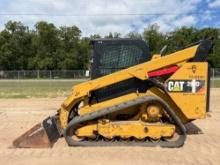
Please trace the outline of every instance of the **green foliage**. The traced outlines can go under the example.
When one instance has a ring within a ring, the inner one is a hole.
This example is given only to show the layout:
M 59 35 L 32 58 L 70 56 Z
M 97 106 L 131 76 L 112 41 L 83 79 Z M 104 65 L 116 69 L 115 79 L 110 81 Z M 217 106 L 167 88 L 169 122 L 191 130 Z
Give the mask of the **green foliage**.
M 127 38 L 136 39 L 142 39 L 142 35 L 140 33 L 136 32 L 129 32 L 126 36 Z
M 28 59 L 32 53 L 32 46 L 31 42 L 32 38 L 32 34 L 29 31 L 28 27 L 25 26 L 19 22 L 14 22 L 10 21 L 5 25 L 5 29 L 0 33 L 0 69 L 14 70 L 23 69 L 27 68 L 28 63 L 26 59 Z
M 143 36 L 144 41 L 147 43 L 150 49 L 153 54 L 155 53 L 159 53 L 161 49 L 162 49 L 165 44 L 166 46 L 166 36 L 162 33 L 159 31 L 159 26 L 156 24 L 152 24 L 154 25 L 150 25 L 148 28 L 144 29 Z
M 81 38 L 81 32 L 79 28 L 75 26 L 69 27 L 63 27 L 57 28 L 54 24 L 45 22 L 43 21 L 39 22 L 35 25 L 35 29 L 31 31 L 25 26 L 22 23 L 9 21 L 5 26 L 5 29 L 0 32 L 0 70 L 31 70 L 38 69 L 43 70 L 52 69 L 50 70 L 59 69 L 85 69 L 87 65 L 90 48 L 88 39 Z
M 89 65 L 89 56 L 91 48 L 89 42 L 93 39 L 101 38 L 100 34 L 95 34 L 88 37 L 81 37 L 81 31 L 78 27 L 74 26 L 67 27 L 65 26 L 57 28 L 54 24 L 42 21 L 37 23 L 32 31 L 26 26 L 20 22 L 9 21 L 5 24 L 5 28 L 0 33 L 0 70 L 35 70 L 42 69 L 40 70 L 49 69 L 53 70 L 56 69 L 87 69 Z M 209 55 L 208 60 L 212 67 L 220 67 L 220 30 L 216 28 L 207 28 L 199 29 L 191 27 L 182 27 L 171 32 L 167 33 L 162 33 L 159 26 L 157 24 L 153 24 L 146 28 L 145 28 L 143 33 L 131 32 L 124 37 L 135 39 L 143 39 L 149 46 L 152 54 L 158 54 L 162 48 L 166 45 L 168 46 L 167 53 L 173 52 L 182 48 L 192 43 L 211 36 L 215 37 L 215 44 L 212 53 Z M 116 32 L 107 34 L 104 38 L 120 38 L 121 34 Z
M 117 32 L 112 33 L 111 31 L 107 36 L 103 37 L 106 38 L 110 38 L 108 39 L 115 38 L 120 38 L 121 34 Z
M 98 34 L 93 34 L 92 36 L 91 34 L 89 38 L 91 39 L 91 40 L 100 38 L 102 37 Z

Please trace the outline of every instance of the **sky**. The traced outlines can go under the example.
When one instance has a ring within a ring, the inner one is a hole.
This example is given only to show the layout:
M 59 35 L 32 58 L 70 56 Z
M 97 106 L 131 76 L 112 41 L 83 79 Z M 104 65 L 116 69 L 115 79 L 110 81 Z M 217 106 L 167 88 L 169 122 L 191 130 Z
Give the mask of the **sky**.
M 92 34 L 101 34 L 102 36 L 106 35 L 110 32 L 118 32 L 122 34 L 122 36 L 132 31 L 141 33 L 144 29 L 153 24 L 159 24 L 161 32 L 168 32 L 182 26 L 191 26 L 199 28 L 210 27 L 220 28 L 220 0 L 0 0 L 0 29 L 3 29 L 5 24 L 8 20 L 19 21 L 31 28 L 39 21 L 47 21 L 53 23 L 57 26 L 70 26 L 77 25 L 81 30 L 83 36 L 88 36 Z

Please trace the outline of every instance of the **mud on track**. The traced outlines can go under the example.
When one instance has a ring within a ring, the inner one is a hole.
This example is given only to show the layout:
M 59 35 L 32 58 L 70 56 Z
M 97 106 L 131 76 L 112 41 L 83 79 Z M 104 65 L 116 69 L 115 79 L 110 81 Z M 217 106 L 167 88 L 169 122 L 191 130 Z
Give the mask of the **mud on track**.
M 141 164 L 139 165 L 148 164 L 162 165 L 169 164 L 174 165 L 188 164 L 203 165 L 214 164 L 218 165 L 220 161 L 220 89 L 211 89 L 211 117 L 209 117 L 204 120 L 198 120 L 187 126 L 189 134 L 185 143 L 184 147 L 176 149 L 153 148 L 135 147 L 97 147 L 93 148 L 89 147 L 83 148 L 79 147 L 75 148 L 71 148 L 66 145 L 64 139 L 60 139 L 55 145 L 53 149 L 13 149 L 9 148 L 13 139 L 49 115 L 52 115 L 60 105 L 64 98 L 47 99 L 0 99 L 0 164 L 32 165 L 39 164 L 63 165 L 64 164 L 87 164 L 105 165 L 112 164 L 117 165 L 121 164 L 132 165 Z

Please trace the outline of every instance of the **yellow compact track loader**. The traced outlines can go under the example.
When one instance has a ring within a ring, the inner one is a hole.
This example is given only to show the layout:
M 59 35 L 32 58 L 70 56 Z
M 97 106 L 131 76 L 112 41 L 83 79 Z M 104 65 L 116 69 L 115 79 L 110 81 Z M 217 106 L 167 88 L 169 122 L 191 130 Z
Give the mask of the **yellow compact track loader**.
M 183 145 L 186 138 L 186 131 L 185 124 L 197 119 L 204 119 L 209 109 L 209 70 L 208 64 L 205 60 L 213 45 L 212 39 L 208 39 L 200 41 L 173 53 L 164 55 L 163 51 L 161 54 L 150 56 L 149 49 L 147 45 L 141 40 L 124 39 L 101 39 L 91 41 L 93 48 L 93 52 L 91 60 L 91 80 L 74 86 L 71 95 L 62 103 L 61 107 L 54 116 L 47 118 L 13 141 L 13 146 L 21 148 L 32 148 L 51 147 L 60 137 L 64 137 L 69 146 L 113 146 L 118 145 L 175 147 L 179 147 Z

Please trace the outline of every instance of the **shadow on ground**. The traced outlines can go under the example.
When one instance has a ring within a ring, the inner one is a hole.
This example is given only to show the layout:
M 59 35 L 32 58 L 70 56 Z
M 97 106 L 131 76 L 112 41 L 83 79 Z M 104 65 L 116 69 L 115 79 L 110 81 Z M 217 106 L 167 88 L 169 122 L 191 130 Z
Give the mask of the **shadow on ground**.
M 185 125 L 185 126 L 187 130 L 187 132 L 185 132 L 189 135 L 198 134 L 203 134 L 202 130 L 197 126 L 193 123 L 189 123 Z

